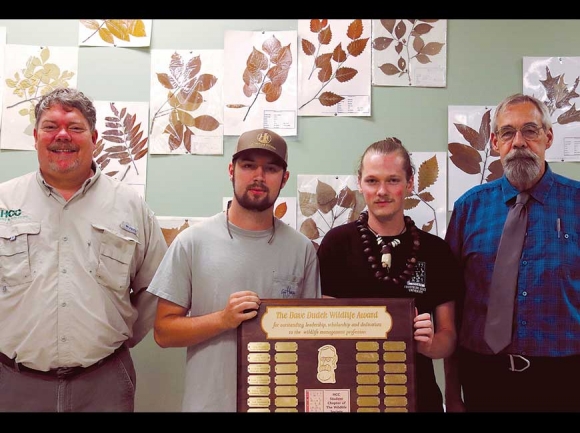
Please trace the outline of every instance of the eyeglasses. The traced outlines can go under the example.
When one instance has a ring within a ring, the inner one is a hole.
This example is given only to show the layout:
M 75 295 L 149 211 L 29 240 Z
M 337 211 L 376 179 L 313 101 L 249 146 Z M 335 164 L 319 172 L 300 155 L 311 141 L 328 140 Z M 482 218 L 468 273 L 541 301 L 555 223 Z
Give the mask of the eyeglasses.
M 499 129 L 496 134 L 501 142 L 508 142 L 514 139 L 518 131 L 520 131 L 524 139 L 528 141 L 536 140 L 539 137 L 540 131 L 545 129 L 544 126 L 540 127 L 533 125 L 526 125 L 520 129 L 518 129 L 511 127 L 504 127 Z

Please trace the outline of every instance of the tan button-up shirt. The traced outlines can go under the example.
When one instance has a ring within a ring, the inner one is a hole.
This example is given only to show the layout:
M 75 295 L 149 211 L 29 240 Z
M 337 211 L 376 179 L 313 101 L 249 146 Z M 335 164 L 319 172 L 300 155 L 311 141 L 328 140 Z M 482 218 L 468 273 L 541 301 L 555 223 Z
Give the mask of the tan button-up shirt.
M 126 341 L 130 348 L 141 340 L 153 326 L 157 298 L 145 291 L 149 284 L 167 248 L 163 235 L 154 214 L 135 190 L 104 175 L 95 166 L 96 172 L 68 202 L 44 181 L 39 171 L 0 184 L 0 352 L 31 368 L 43 371 L 59 367 L 88 366 L 107 356 Z

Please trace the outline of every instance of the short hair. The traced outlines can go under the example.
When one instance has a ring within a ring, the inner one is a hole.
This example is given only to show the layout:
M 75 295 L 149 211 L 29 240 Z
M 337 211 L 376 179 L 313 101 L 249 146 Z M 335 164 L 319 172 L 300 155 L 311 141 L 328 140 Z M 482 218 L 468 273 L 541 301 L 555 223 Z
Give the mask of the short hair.
M 57 88 L 43 96 L 41 98 L 35 107 L 35 130 L 38 126 L 39 120 L 42 114 L 53 106 L 56 105 L 60 105 L 78 109 L 89 123 L 90 131 L 94 133 L 96 126 L 96 110 L 92 101 L 79 90 L 71 88 Z
M 409 181 L 415 172 L 415 168 L 411 161 L 410 155 L 406 148 L 404 147 L 399 139 L 395 137 L 387 137 L 386 139 L 375 142 L 368 146 L 360 158 L 357 173 L 359 180 L 362 176 L 364 158 L 368 153 L 372 153 L 381 155 L 385 155 L 396 152 L 402 156 L 404 161 L 404 169 L 406 176 L 406 180 Z
M 504 111 L 506 107 L 517 104 L 526 103 L 526 102 L 534 104 L 542 116 L 542 126 L 547 129 L 552 128 L 551 114 L 547 106 L 540 100 L 534 96 L 518 93 L 509 96 L 499 103 L 496 108 L 491 121 L 491 131 L 497 134 L 497 117 Z

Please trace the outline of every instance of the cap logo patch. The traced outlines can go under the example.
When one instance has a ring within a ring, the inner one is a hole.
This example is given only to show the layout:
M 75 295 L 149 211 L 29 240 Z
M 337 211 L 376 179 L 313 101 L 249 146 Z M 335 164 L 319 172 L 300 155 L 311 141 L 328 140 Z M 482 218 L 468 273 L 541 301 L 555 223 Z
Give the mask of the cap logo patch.
M 266 132 L 265 132 L 258 134 L 257 139 L 258 142 L 262 144 L 269 144 L 272 140 L 272 138 L 270 134 Z

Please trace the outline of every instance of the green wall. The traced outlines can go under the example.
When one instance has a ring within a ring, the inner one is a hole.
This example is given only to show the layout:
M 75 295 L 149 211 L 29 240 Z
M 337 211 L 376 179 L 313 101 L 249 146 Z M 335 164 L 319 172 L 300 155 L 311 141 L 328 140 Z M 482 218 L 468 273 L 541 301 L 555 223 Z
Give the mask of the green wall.
M 296 174 L 353 174 L 360 154 L 371 143 L 387 136 L 396 136 L 412 151 L 447 151 L 447 109 L 449 105 L 496 105 L 504 96 L 522 91 L 522 61 L 524 56 L 580 56 L 580 20 L 507 20 L 449 19 L 447 36 L 447 88 L 372 87 L 372 117 L 300 117 L 298 121 L 298 136 L 288 138 L 290 179 L 282 192 L 282 196 L 296 196 Z M 224 137 L 224 156 L 149 155 L 146 199 L 158 216 L 209 216 L 222 210 L 222 197 L 231 195 L 231 186 L 227 174 L 227 167 L 235 142 L 235 137 Z M 79 47 L 78 88 L 95 100 L 149 101 L 150 59 L 149 48 Z M 185 349 L 159 349 L 150 335 L 133 351 L 138 377 L 136 411 L 179 411 L 184 384 Z M 297 21 L 288 19 L 270 20 L 153 20 L 151 49 L 223 49 L 224 30 L 297 30 Z M 78 46 L 78 20 L 0 20 L 0 27 L 6 27 L 7 44 L 54 46 Z M 36 169 L 37 163 L 35 152 L 0 150 L 0 182 Z M 580 180 L 580 171 L 576 163 L 550 163 L 555 172 Z M 438 378 L 441 382 L 441 364 L 437 361 Z

